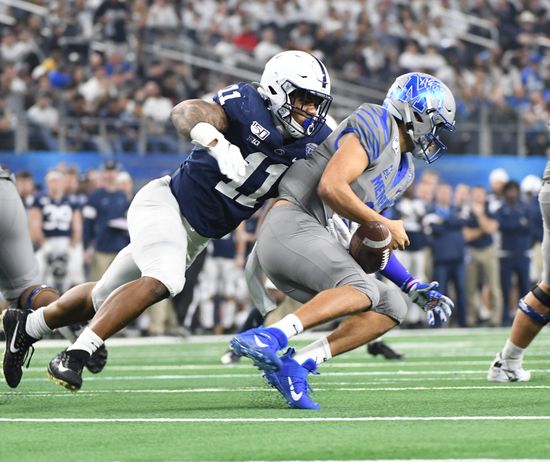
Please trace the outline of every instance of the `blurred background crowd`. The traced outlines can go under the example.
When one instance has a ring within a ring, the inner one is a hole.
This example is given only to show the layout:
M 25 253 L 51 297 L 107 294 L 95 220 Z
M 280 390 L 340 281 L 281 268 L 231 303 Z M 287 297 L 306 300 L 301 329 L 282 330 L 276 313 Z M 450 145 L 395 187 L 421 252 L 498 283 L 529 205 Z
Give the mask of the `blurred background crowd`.
M 398 74 L 415 69 L 435 74 L 451 87 L 458 101 L 457 125 L 462 129 L 451 141 L 451 153 L 545 154 L 549 152 L 548 123 L 550 116 L 550 8 L 548 0 L 237 0 L 36 0 L 16 2 L 0 1 L 0 150 L 21 152 L 31 150 L 92 151 L 107 153 L 184 152 L 188 147 L 176 135 L 168 120 L 171 106 L 186 98 L 207 97 L 230 82 L 258 80 L 263 64 L 278 51 L 295 48 L 312 52 L 327 63 L 334 83 L 333 117 L 339 121 L 363 100 L 381 101 L 388 83 Z
M 453 187 L 434 170 L 426 170 L 415 184 L 390 212 L 392 218 L 403 219 L 412 245 L 398 255 L 414 276 L 427 281 L 438 280 L 443 292 L 452 295 L 456 308 L 450 324 L 462 327 L 510 325 L 515 309 L 514 302 L 521 293 L 525 293 L 541 273 L 540 248 L 542 237 L 542 220 L 536 197 L 542 183 L 541 179 L 530 174 L 519 183 L 510 179 L 505 169 L 497 168 L 490 173 L 489 188 L 459 184 Z M 98 280 L 120 250 L 129 243 L 126 220 L 126 212 L 134 192 L 132 178 L 112 159 L 80 176 L 76 168 L 61 164 L 48 172 L 41 192 L 29 171 L 19 171 L 16 175 L 17 188 L 29 212 L 29 227 L 44 281 L 64 292 L 73 285 L 89 280 Z M 254 216 L 231 234 L 211 243 L 188 270 L 185 288 L 175 299 L 164 301 L 149 310 L 126 333 L 137 335 L 186 335 L 190 333 L 230 333 L 240 328 L 247 318 L 256 316 L 248 296 L 243 270 L 244 262 L 254 243 L 259 216 Z M 426 327 L 424 313 L 404 295 L 410 306 L 404 327 L 413 328 Z M 272 286 L 267 288 L 278 303 L 290 303 L 289 310 L 296 307 Z

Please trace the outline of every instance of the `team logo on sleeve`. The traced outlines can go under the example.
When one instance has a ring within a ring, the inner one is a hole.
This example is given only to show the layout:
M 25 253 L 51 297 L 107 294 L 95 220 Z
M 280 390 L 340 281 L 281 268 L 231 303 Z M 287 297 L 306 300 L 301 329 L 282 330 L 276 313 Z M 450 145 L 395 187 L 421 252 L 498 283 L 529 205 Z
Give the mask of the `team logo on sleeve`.
M 318 144 L 314 143 L 307 143 L 305 149 L 305 153 L 306 157 L 309 157 L 314 153 L 318 146 Z
M 270 131 L 266 129 L 260 124 L 256 121 L 253 121 L 250 127 L 251 133 L 255 136 L 261 140 L 265 140 L 270 134 Z

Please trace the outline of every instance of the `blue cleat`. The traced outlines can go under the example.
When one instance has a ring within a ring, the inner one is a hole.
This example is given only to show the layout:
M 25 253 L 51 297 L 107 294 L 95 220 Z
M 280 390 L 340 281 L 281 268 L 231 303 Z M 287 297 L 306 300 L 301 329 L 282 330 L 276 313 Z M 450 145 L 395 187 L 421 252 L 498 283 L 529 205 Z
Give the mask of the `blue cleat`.
M 260 328 L 251 329 L 236 335 L 230 342 L 231 347 L 237 356 L 244 356 L 252 359 L 256 367 L 266 372 L 271 372 L 279 370 L 282 364 L 277 352 L 287 346 L 288 340 L 282 331 L 276 328 L 268 328 L 258 327 Z
M 278 372 L 266 372 L 264 376 L 269 384 L 280 392 L 291 407 L 299 409 L 316 410 L 320 410 L 320 405 L 311 399 L 308 392 L 312 390 L 307 381 L 307 377 L 309 373 L 318 374 L 315 361 L 309 358 L 302 366 L 291 357 L 296 350 L 289 348 L 285 354 L 281 357 L 282 367 Z

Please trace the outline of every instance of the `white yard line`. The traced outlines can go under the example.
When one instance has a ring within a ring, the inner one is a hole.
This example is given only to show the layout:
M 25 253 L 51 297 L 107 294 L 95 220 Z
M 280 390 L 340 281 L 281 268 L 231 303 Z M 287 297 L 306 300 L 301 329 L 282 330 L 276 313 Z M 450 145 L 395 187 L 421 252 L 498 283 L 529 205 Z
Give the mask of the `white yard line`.
M 260 377 L 260 372 L 254 373 L 201 374 L 173 374 L 151 375 L 115 376 L 108 376 L 103 374 L 85 377 L 85 381 L 121 381 L 144 380 L 167 380 L 222 379 L 227 379 Z M 456 377 L 474 375 L 480 375 L 486 377 L 487 369 L 479 370 L 439 371 L 405 371 L 401 370 L 397 371 L 351 371 L 341 372 L 331 371 L 326 373 L 332 377 L 371 376 L 373 377 L 388 376 L 394 377 L 402 376 L 452 376 Z M 23 378 L 24 382 L 41 382 L 45 379 L 36 377 Z M 534 373 L 550 373 L 550 369 L 529 369 Z
M 424 417 L 406 416 L 384 417 L 324 417 L 296 418 L 58 418 L 54 417 L 44 418 L 0 418 L 0 422 L 58 423 L 167 423 L 259 423 L 308 422 L 388 422 L 411 421 L 526 421 L 543 421 L 550 420 L 550 416 L 543 415 L 541 416 L 442 416 Z
M 468 386 L 402 387 L 376 387 L 354 386 L 345 386 L 331 387 L 315 386 L 315 391 L 319 392 L 328 391 L 365 392 L 391 392 L 414 391 L 442 391 L 465 390 L 491 390 L 496 391 L 509 389 L 520 390 L 545 390 L 550 389 L 550 385 L 542 385 L 497 384 L 493 385 Z M 229 388 L 219 387 L 199 388 L 177 389 L 119 389 L 80 391 L 76 395 L 81 396 L 85 396 L 109 394 L 178 394 L 201 393 L 243 393 L 274 392 L 274 390 L 266 386 L 264 387 L 245 387 Z M 0 393 L 0 397 L 6 397 L 29 396 L 35 397 L 39 396 L 62 397 L 74 397 L 75 394 L 67 392 L 55 392 L 31 391 L 29 392 L 4 392 Z

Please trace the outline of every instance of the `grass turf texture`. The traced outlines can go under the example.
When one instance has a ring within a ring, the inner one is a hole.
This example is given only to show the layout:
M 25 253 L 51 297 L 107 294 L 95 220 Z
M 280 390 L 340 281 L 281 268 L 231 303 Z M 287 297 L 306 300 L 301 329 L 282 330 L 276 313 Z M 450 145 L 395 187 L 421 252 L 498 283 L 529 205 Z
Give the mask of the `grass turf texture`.
M 550 339 L 544 331 L 528 350 L 525 366 L 533 371 L 533 380 L 527 383 L 495 384 L 485 381 L 487 368 L 506 339 L 508 330 L 461 330 L 398 331 L 384 339 L 407 357 L 398 362 L 369 357 L 363 348 L 335 359 L 321 367 L 321 375 L 310 378 L 322 411 L 301 411 L 288 409 L 279 394 L 265 385 L 258 371 L 246 360 L 235 366 L 223 366 L 218 362 L 227 345 L 227 339 L 198 338 L 187 341 L 159 344 L 153 339 L 142 339 L 139 345 L 114 343 L 109 346 L 110 360 L 104 372 L 96 376 L 85 371 L 83 389 L 74 395 L 46 379 L 46 363 L 63 347 L 39 342 L 30 368 L 25 370 L 22 382 L 16 392 L 0 384 L 0 461 L 69 461 L 148 460 L 152 461 L 277 460 L 457 459 L 542 459 L 550 456 Z

